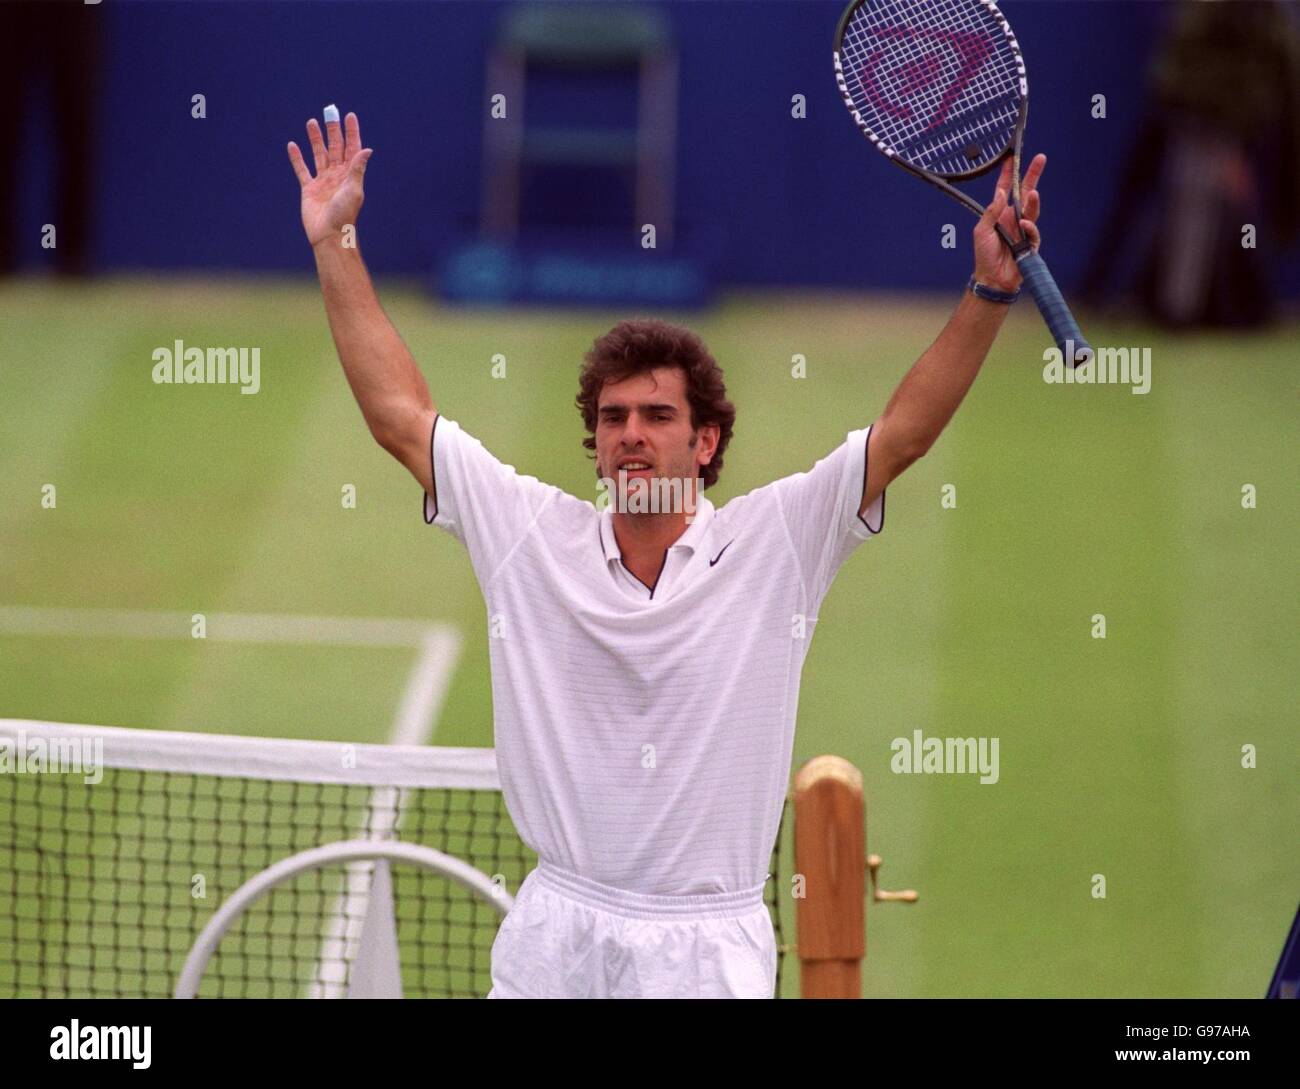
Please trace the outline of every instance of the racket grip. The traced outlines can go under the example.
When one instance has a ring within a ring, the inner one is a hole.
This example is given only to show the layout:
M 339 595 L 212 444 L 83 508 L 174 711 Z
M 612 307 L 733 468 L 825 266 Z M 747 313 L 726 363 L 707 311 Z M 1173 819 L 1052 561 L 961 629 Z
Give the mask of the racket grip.
M 1074 366 L 1093 357 L 1093 349 L 1085 339 L 1046 264 L 1036 252 L 1030 251 L 1017 259 L 1023 279 L 1040 311 L 1065 361 Z M 1068 349 L 1073 346 L 1073 357 Z

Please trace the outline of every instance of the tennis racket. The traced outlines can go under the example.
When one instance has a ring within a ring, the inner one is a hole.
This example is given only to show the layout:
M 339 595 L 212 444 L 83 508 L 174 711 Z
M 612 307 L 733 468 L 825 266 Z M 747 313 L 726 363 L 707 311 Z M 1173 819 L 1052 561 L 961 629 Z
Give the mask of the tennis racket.
M 838 88 L 858 128 L 888 159 L 937 187 L 981 217 L 985 208 L 950 183 L 981 176 L 1013 156 L 1011 200 L 1017 225 L 1022 217 L 1020 200 L 1021 152 L 1028 107 L 1026 70 L 1020 48 L 1009 25 L 992 0 L 855 0 L 842 15 L 835 35 L 834 66 Z M 1013 240 L 999 223 L 995 228 L 1016 259 L 1023 278 L 1065 360 L 1080 364 L 1093 355 L 1047 266 L 1018 228 Z

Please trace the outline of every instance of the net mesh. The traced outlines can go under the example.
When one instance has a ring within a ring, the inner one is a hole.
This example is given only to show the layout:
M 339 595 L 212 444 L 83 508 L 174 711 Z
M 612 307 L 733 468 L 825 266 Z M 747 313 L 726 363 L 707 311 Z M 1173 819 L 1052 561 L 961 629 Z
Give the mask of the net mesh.
M 248 878 L 290 854 L 323 844 L 356 838 L 393 839 L 429 846 L 467 862 L 515 893 L 537 859 L 516 834 L 499 790 L 491 786 L 427 783 L 419 787 L 308 781 L 254 775 L 107 767 L 92 785 L 79 773 L 0 774 L 0 997 L 169 997 L 194 941 L 212 913 Z M 202 979 L 200 997 L 344 997 L 361 932 L 375 863 L 331 865 L 298 875 L 253 904 L 223 938 Z M 449 880 L 419 868 L 393 863 L 391 893 L 406 997 L 482 997 L 490 987 L 490 950 L 500 918 L 495 909 Z M 767 902 L 783 949 L 778 880 L 768 881 Z M 299 742 L 289 756 L 301 765 L 306 743 Z M 779 874 L 779 836 L 771 873 Z M 339 746 L 321 746 L 336 760 Z
M 843 27 L 836 53 L 837 80 L 851 112 L 881 149 L 913 165 L 942 176 L 958 176 L 978 172 L 1001 157 L 1013 135 L 1027 91 L 1023 61 L 1008 25 L 991 5 L 975 0 L 868 0 L 855 10 Z

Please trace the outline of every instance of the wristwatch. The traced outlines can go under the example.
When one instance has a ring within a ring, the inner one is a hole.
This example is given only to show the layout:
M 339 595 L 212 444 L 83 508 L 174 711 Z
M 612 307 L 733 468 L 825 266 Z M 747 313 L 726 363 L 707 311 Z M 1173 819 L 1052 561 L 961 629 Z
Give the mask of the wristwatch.
M 1010 304 L 1016 301 L 1020 293 L 1019 287 L 1014 293 L 1005 292 L 980 283 L 972 275 L 968 282 L 968 289 L 976 296 L 987 301 L 1004 304 Z

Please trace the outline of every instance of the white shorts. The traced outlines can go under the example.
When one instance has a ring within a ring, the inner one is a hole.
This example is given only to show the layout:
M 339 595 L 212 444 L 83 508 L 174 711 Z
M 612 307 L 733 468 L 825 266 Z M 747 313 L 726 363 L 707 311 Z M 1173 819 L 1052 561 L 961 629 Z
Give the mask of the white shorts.
M 771 917 L 759 889 L 733 894 L 660 896 L 631 893 L 601 885 L 542 862 L 526 878 L 494 941 L 491 958 L 492 998 L 772 998 L 775 990 L 777 951 Z

